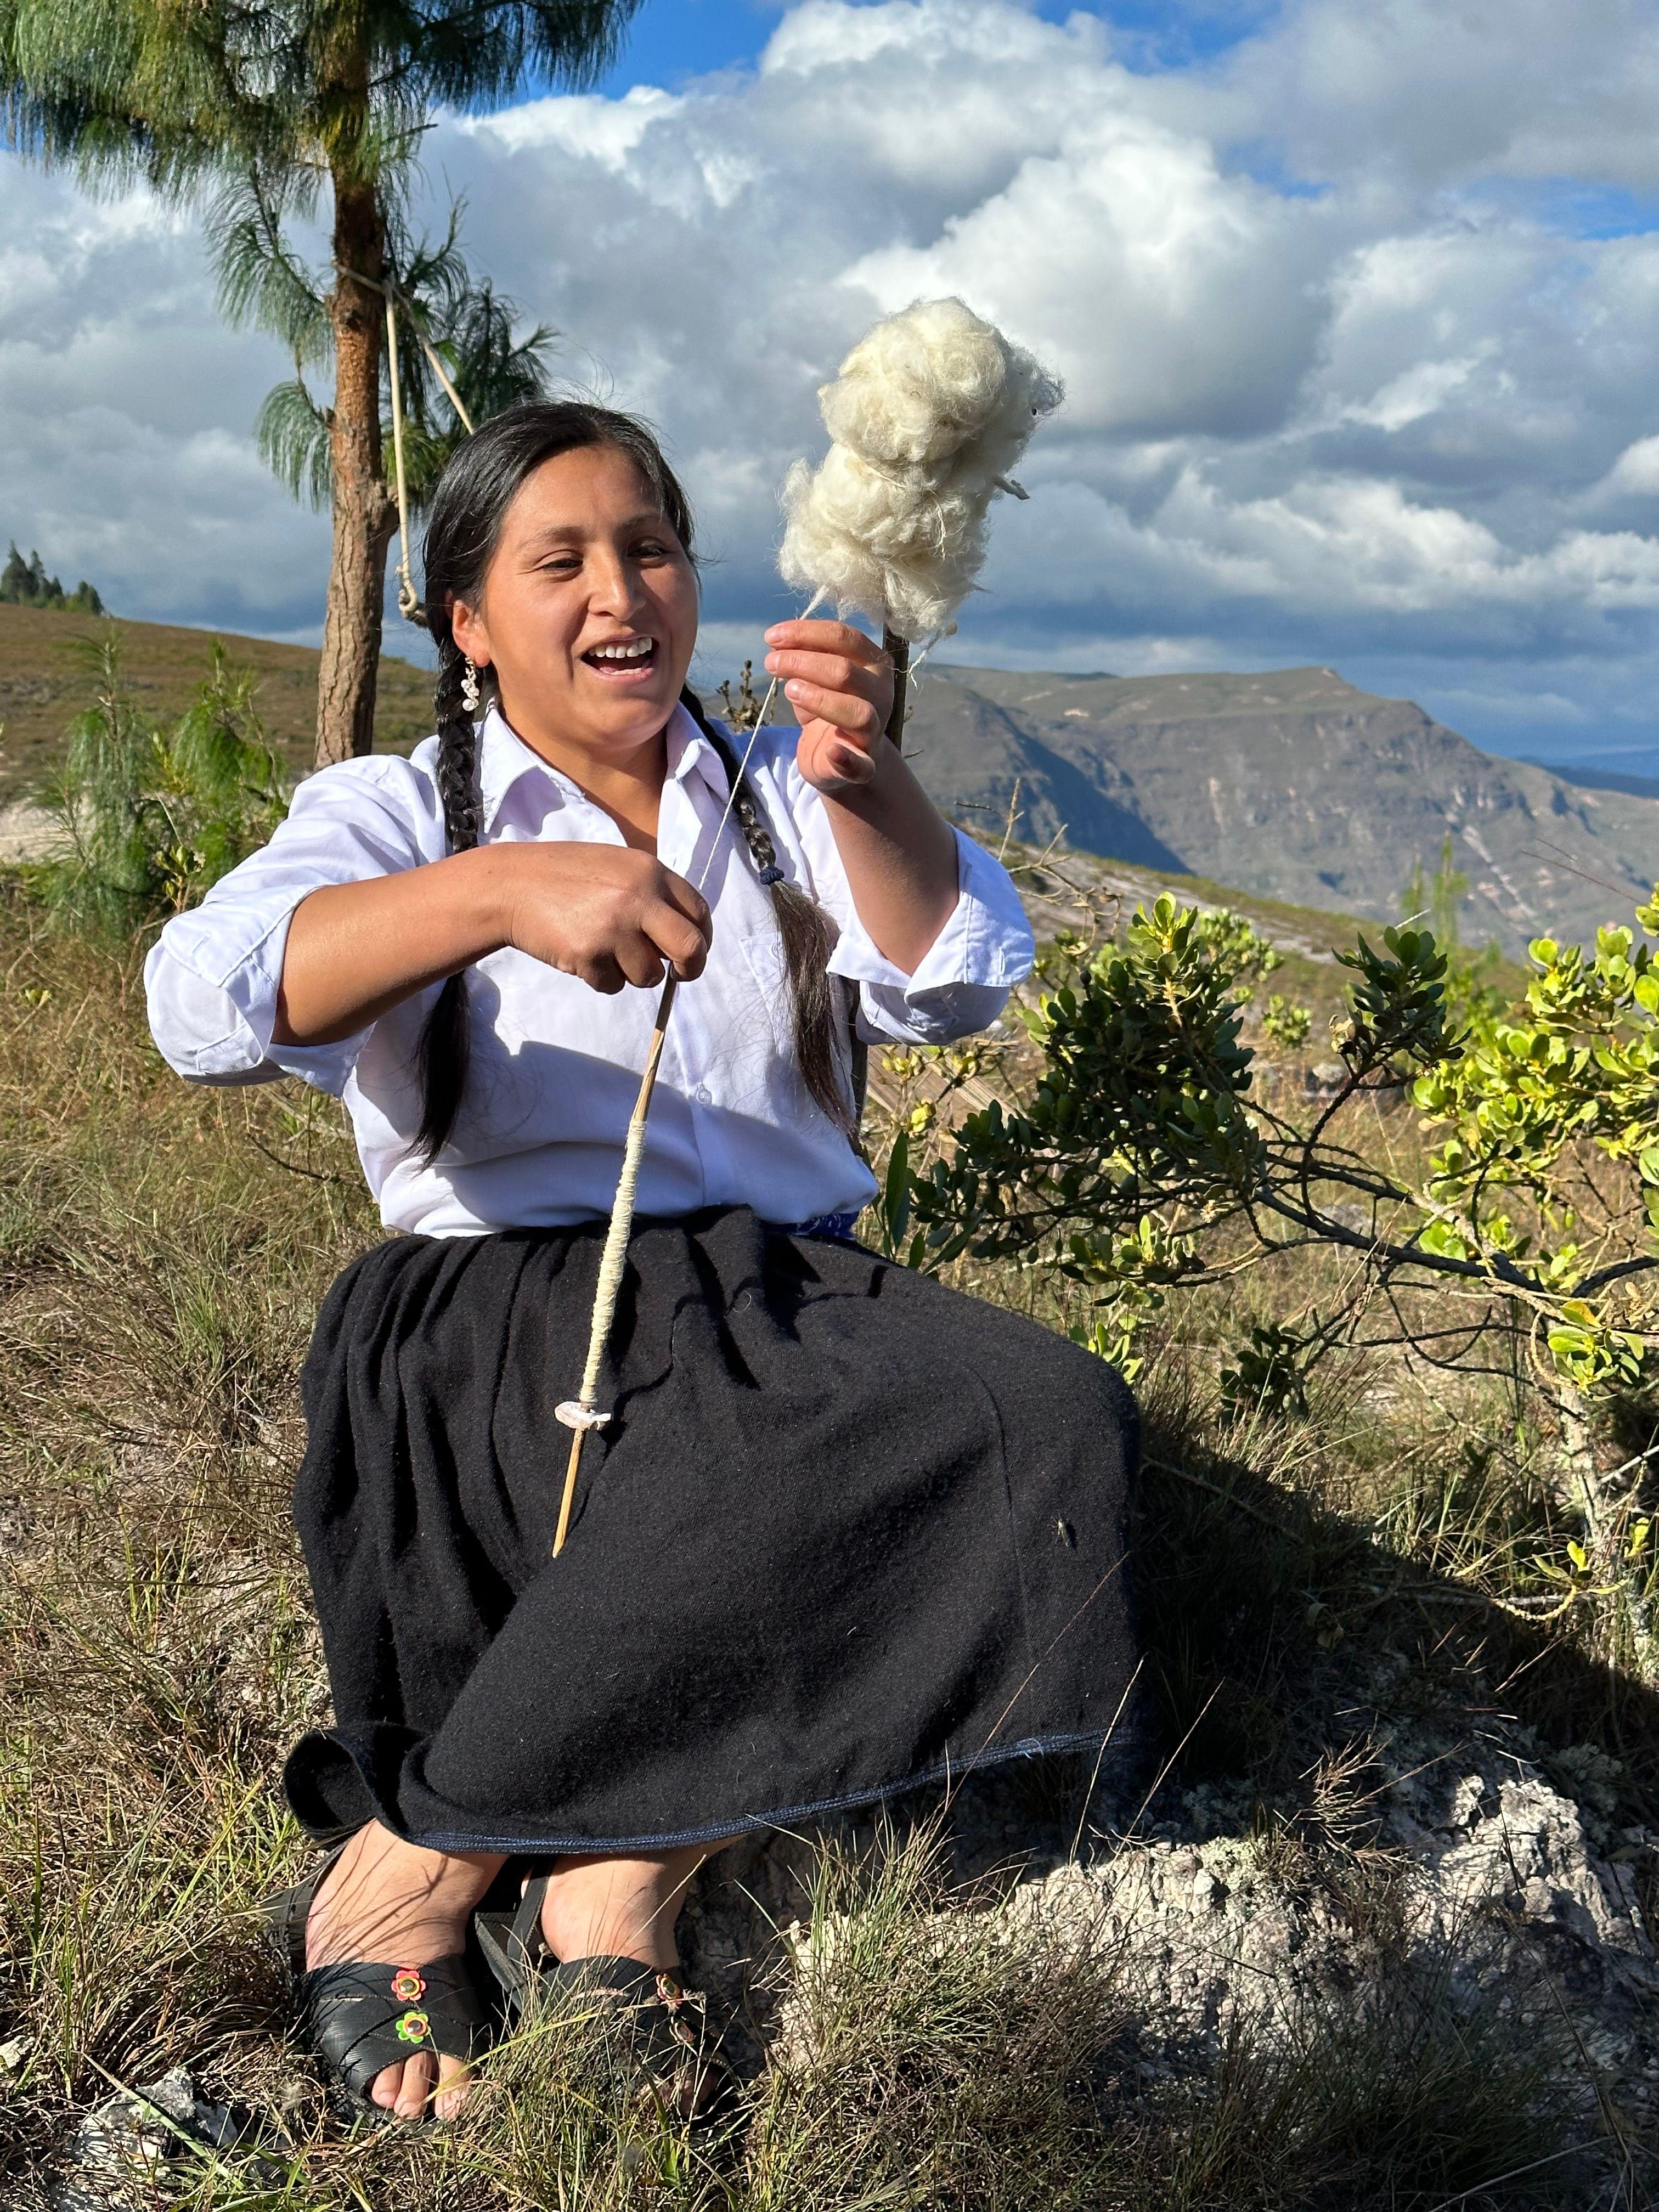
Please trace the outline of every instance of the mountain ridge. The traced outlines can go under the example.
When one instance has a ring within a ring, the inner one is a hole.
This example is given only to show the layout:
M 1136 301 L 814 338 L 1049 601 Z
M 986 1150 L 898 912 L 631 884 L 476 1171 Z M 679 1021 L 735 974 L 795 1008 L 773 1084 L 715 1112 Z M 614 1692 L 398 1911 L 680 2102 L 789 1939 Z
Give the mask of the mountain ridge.
M 1030 847 L 1051 842 L 1173 878 L 1189 876 L 1286 905 L 1384 921 L 1396 917 L 1413 866 L 1434 870 L 1446 835 L 1470 885 L 1462 927 L 1466 942 L 1493 938 L 1513 957 L 1539 933 L 1589 941 L 1599 922 L 1625 921 L 1659 875 L 1659 797 L 1485 753 L 1413 703 L 1363 692 L 1325 665 L 1240 675 L 1191 672 L 1143 677 L 977 669 L 927 659 L 918 671 L 905 746 L 923 781 L 945 811 L 986 836 L 1009 827 Z M 88 697 L 87 669 L 66 647 L 100 636 L 109 623 L 58 611 L 0 605 L 0 808 L 25 798 L 58 762 L 65 724 Z M 273 739 L 298 771 L 309 765 L 318 657 L 313 649 L 220 633 L 236 663 L 253 668 Z M 177 714 L 206 669 L 214 632 L 117 620 L 127 677 L 147 713 Z M 376 740 L 386 750 L 405 750 L 430 728 L 430 675 L 389 653 L 382 657 Z
M 1575 783 L 1535 764 L 1488 755 L 1413 702 L 1363 692 L 1327 666 L 1310 666 L 1248 675 L 1189 674 L 1127 678 L 1015 672 L 927 663 L 907 727 L 906 747 L 936 802 L 966 823 L 1018 815 L 1018 834 L 1030 843 L 1061 842 L 1103 856 L 1204 877 L 1292 904 L 1392 920 L 1416 865 L 1431 872 L 1449 834 L 1455 864 L 1469 879 L 1462 933 L 1469 942 L 1493 938 L 1512 955 L 1540 933 L 1587 939 L 1599 922 L 1624 920 L 1659 876 L 1659 798 Z

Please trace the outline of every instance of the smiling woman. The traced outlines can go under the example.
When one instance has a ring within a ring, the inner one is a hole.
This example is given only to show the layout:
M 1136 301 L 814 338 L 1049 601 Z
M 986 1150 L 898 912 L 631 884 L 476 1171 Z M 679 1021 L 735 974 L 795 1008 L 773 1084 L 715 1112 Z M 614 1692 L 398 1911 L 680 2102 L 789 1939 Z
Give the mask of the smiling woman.
M 678 1981 L 674 1923 L 692 1872 L 737 1833 L 883 1797 L 948 1770 L 1104 1742 L 1133 1668 L 1120 1571 L 1134 1409 L 1109 1367 L 1032 1324 L 886 1263 L 850 1236 L 875 1182 L 851 1136 L 849 1036 L 939 1043 L 993 1021 L 1033 950 L 1008 877 L 937 816 L 884 732 L 892 672 L 869 637 L 840 622 L 781 623 L 768 636 L 801 727 L 759 731 L 744 761 L 684 685 L 698 614 L 690 513 L 653 439 L 627 416 L 568 404 L 497 416 L 456 456 L 434 503 L 426 549 L 427 616 L 439 647 L 438 732 L 408 760 L 367 757 L 314 775 L 271 842 L 165 931 L 147 969 L 154 1033 L 182 1073 L 222 1083 L 295 1074 L 343 1096 L 392 1239 L 347 1270 L 326 1299 L 304 1376 L 309 1440 L 295 1498 L 331 1672 L 335 1723 L 295 1747 L 285 1778 L 294 1810 L 334 1855 L 276 1905 L 311 2042 L 357 2095 L 406 2117 L 459 2105 L 470 2063 L 535 1977 L 623 2017 L 643 2070 L 677 2111 L 696 2113 L 720 2094 L 718 2037 Z M 551 1555 L 559 1494 L 555 1403 L 582 1348 L 656 984 L 668 968 L 688 984 L 666 1043 L 593 1464 L 567 1549 Z

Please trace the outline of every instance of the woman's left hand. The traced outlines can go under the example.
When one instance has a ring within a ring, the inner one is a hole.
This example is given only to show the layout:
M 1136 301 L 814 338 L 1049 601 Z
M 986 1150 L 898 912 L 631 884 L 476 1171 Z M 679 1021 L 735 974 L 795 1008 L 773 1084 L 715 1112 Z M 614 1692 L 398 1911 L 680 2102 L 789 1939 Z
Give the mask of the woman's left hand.
M 793 620 L 775 624 L 766 632 L 766 672 L 781 677 L 802 728 L 796 757 L 804 779 L 828 797 L 847 797 L 867 787 L 874 780 L 893 697 L 894 678 L 890 660 L 877 642 L 852 625 L 831 620 Z

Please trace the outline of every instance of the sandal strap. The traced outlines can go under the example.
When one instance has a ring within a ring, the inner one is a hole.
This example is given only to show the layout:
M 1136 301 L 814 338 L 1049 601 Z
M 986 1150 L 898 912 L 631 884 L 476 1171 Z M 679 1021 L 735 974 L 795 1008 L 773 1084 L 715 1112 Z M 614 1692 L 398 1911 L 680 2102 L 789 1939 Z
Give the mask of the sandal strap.
M 726 2069 L 718 2054 L 718 2035 L 711 2032 L 706 1998 L 701 1991 L 688 1990 L 676 1972 L 658 1969 L 631 1958 L 598 1954 L 555 1965 L 546 1978 L 572 2002 L 598 2001 L 623 2025 L 636 2060 L 648 2075 L 660 2075 L 689 2063 L 701 2070 L 724 2075 Z
M 415 1966 L 353 1960 L 313 1969 L 304 1974 L 297 1990 L 301 2028 L 313 2051 L 355 2096 L 364 2101 L 374 2077 L 388 2066 L 399 2064 L 422 2048 L 470 2063 L 489 2041 L 489 2024 L 463 1954 L 457 1954 L 434 1962 Z
M 260 1902 L 257 1910 L 283 1954 L 289 1972 L 291 1990 L 296 1991 L 307 1973 L 307 1935 L 309 1916 L 317 1895 L 337 1863 L 351 1838 L 348 1837 L 331 1849 L 307 1879 Z
M 550 1877 L 544 1873 L 532 1877 L 526 1883 L 514 1912 L 481 1911 L 474 1915 L 474 1929 L 483 1958 L 501 1989 L 510 2018 L 515 2018 L 522 2009 L 531 1987 L 543 1972 L 554 1962 L 541 1928 L 541 1914 Z

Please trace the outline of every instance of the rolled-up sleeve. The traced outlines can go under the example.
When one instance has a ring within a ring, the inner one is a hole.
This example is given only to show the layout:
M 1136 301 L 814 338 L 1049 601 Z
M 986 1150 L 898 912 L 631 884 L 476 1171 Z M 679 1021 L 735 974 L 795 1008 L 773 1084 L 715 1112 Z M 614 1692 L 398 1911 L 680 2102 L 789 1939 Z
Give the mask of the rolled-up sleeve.
M 402 758 L 379 757 L 325 769 L 299 786 L 287 817 L 266 845 L 214 885 L 200 905 L 169 921 L 146 960 L 144 975 L 149 1023 L 155 1042 L 171 1066 L 190 1080 L 211 1085 L 243 1085 L 292 1074 L 337 1096 L 345 1086 L 368 1030 L 327 1046 L 298 1047 L 272 1042 L 288 930 L 295 908 L 315 889 L 400 872 L 442 853 L 442 828 L 428 781 Z
M 943 1044 L 988 1028 L 1000 1015 L 1012 987 L 1031 971 L 1035 945 L 1018 892 L 1006 869 L 981 846 L 957 830 L 958 895 L 956 906 L 915 972 L 908 974 L 881 953 L 860 921 L 822 808 L 817 824 L 803 824 L 803 840 L 818 877 L 819 895 L 840 925 L 839 939 L 829 962 L 830 971 L 859 987 L 859 1032 L 867 1041 Z M 814 852 L 813 828 L 830 842 L 830 853 Z

